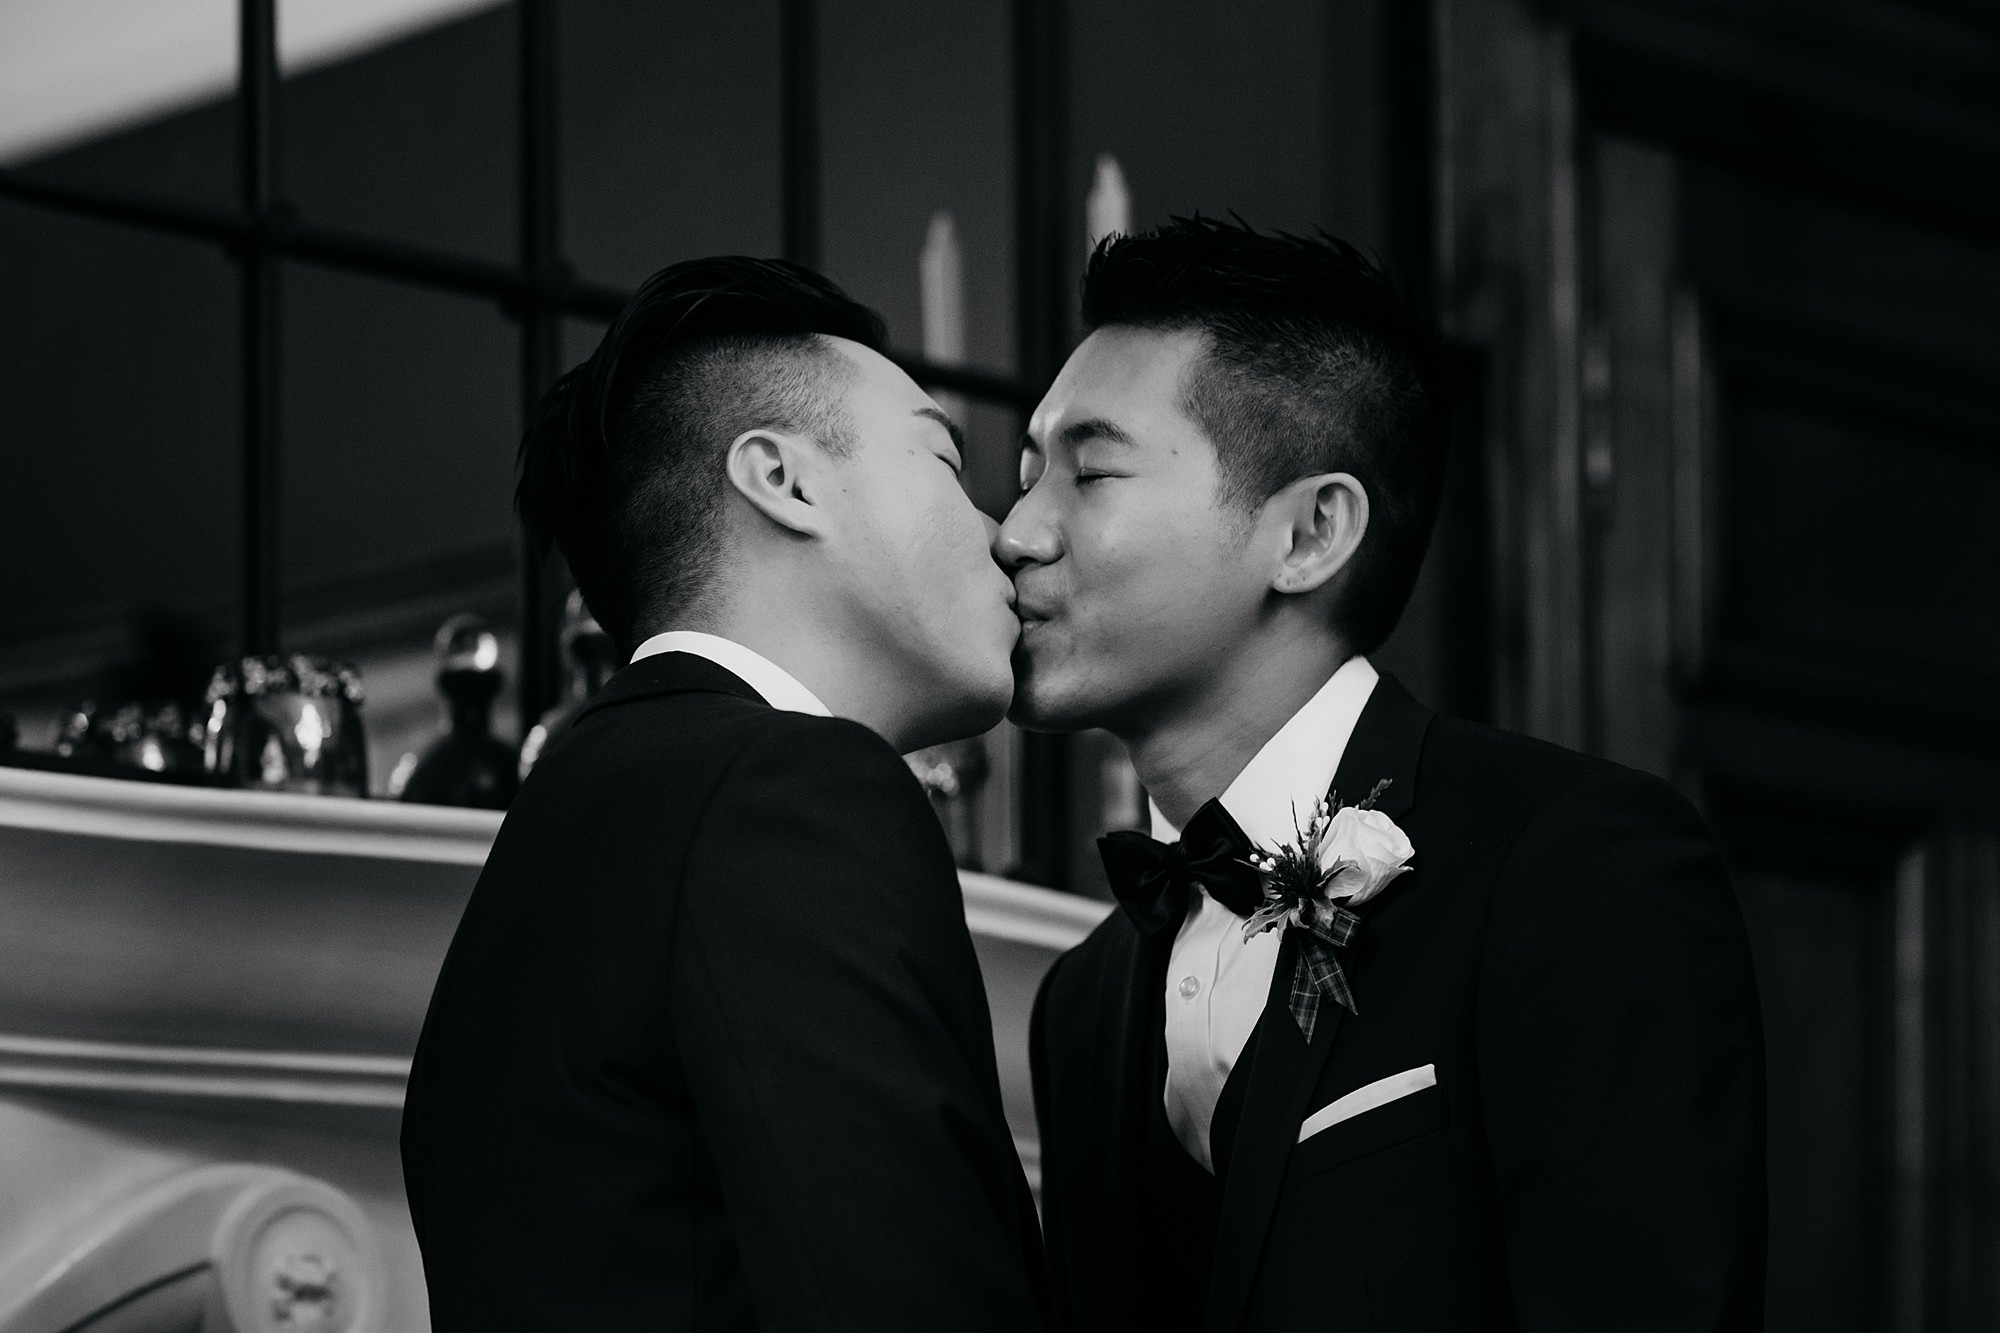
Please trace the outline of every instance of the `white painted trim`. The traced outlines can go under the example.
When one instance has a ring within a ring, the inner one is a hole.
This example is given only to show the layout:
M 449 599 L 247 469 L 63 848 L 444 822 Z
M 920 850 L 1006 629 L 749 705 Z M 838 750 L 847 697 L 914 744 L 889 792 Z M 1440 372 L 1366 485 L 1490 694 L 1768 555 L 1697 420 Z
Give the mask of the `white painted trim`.
M 199 1100 L 266 1102 L 401 1110 L 412 1061 L 394 1056 L 176 1047 L 0 1034 L 0 1094 L 9 1089 L 40 1092 L 92 1092 Z M 1040 1148 L 1038 1135 L 1014 1135 L 1014 1146 L 1032 1189 L 1040 1187 Z
M 1111 912 L 1112 904 L 972 871 L 960 871 L 960 882 L 964 893 L 968 926 L 974 935 L 1033 945 L 1059 951 L 1074 947 Z
M 411 1061 L 393 1056 L 176 1047 L 0 1034 L 0 1087 L 44 1091 L 86 1091 L 186 1098 L 390 1108 L 400 1108 Z
M 503 818 L 496 812 L 322 796 L 185 787 L 0 767 L 0 826 L 92 837 L 477 866 L 483 863 Z M 1074 946 L 1109 913 L 1112 905 L 968 870 L 960 875 L 969 927 L 978 935 L 1059 950 Z
M 203 1048 L 51 1038 L 0 1033 L 0 1059 L 16 1057 L 62 1061 L 95 1061 L 227 1066 L 266 1071 L 324 1073 L 402 1078 L 408 1076 L 411 1060 L 394 1056 L 254 1050 L 239 1048 Z
M 502 816 L 496 812 L 291 793 L 224 790 L 0 768 L 0 825 L 111 839 L 195 844 L 297 853 L 367 857 L 478 866 L 484 863 Z

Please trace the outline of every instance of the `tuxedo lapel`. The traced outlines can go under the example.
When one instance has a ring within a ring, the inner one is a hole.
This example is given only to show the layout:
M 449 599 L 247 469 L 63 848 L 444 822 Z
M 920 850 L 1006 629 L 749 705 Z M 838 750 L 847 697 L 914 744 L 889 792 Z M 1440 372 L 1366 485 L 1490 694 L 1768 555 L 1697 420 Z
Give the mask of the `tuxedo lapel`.
M 1091 1127 L 1092 1142 L 1086 1161 L 1078 1164 L 1089 1173 L 1081 1196 L 1095 1201 L 1102 1213 L 1094 1220 L 1102 1229 L 1098 1241 L 1109 1256 L 1104 1271 L 1130 1278 L 1131 1288 L 1112 1299 L 1109 1309 L 1139 1309 L 1139 1280 L 1146 1267 L 1138 1246 L 1144 1230 L 1139 1210 L 1146 1195 L 1146 1115 L 1159 1096 L 1163 1047 L 1163 989 L 1168 946 L 1174 933 L 1169 928 L 1146 938 L 1129 929 L 1116 937 L 1117 953 L 1102 973 L 1098 1020 L 1091 1035 L 1100 1045 L 1093 1060 L 1106 1075 L 1088 1080 L 1090 1099 L 1084 1122 Z
M 1343 754 L 1332 786 L 1343 801 L 1351 804 L 1363 799 L 1383 778 L 1390 781 L 1375 807 L 1395 819 L 1414 805 L 1416 775 L 1425 735 L 1435 714 L 1412 697 L 1392 675 L 1381 675 Z
M 1312 1043 L 1306 1042 L 1290 1012 L 1288 999 L 1298 949 L 1289 934 L 1279 950 L 1268 998 L 1255 1035 L 1256 1048 L 1224 1192 L 1206 1323 L 1209 1333 L 1228 1333 L 1239 1325 L 1247 1305 L 1297 1132 L 1348 1010 L 1330 1001 L 1321 1005 Z M 1363 798 L 1384 778 L 1391 780 L 1375 806 L 1393 818 L 1409 810 L 1416 800 L 1415 777 L 1423 740 L 1433 714 L 1412 698 L 1391 676 L 1381 676 L 1355 727 L 1336 773 L 1333 788 L 1348 804 Z M 1368 1005 L 1366 991 L 1355 981 L 1357 1004 Z
M 1280 948 L 1269 994 L 1255 1037 L 1256 1049 L 1223 1195 L 1206 1324 L 1210 1333 L 1233 1329 L 1239 1322 L 1251 1288 L 1299 1122 L 1346 1011 L 1337 1005 L 1323 1005 L 1312 1043 L 1308 1045 L 1290 1013 L 1287 999 L 1297 955 L 1296 943 L 1288 936 Z

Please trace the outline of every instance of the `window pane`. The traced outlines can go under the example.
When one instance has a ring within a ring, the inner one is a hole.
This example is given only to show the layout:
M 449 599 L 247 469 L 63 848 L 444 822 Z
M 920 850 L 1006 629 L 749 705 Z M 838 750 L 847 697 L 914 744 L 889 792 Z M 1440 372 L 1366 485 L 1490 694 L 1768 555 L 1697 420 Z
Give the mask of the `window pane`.
M 558 366 L 559 371 L 566 371 L 589 357 L 602 339 L 609 323 L 583 319 L 565 319 L 561 325 L 561 349 Z
M 825 257 L 828 269 L 853 295 L 884 312 L 895 345 L 915 351 L 924 347 L 918 261 L 934 212 L 947 209 L 953 216 L 963 258 L 966 358 L 974 365 L 1003 370 L 1013 366 L 1011 130 L 1008 5 L 996 0 L 937 6 L 917 0 L 830 0 L 820 18 Z M 1080 217 L 1076 245 L 1084 244 Z
M 198 695 L 214 662 L 232 648 L 239 622 L 240 473 L 236 273 L 215 248 L 0 204 L 0 422 L 4 422 L 0 504 L 0 709 L 18 713 L 25 746 L 51 746 L 59 710 L 87 698 Z
M 446 617 L 466 611 L 486 617 L 502 635 L 507 688 L 493 714 L 496 732 L 514 736 L 516 565 L 511 475 L 519 428 L 518 331 L 490 304 L 350 275 L 290 265 L 284 273 L 282 512 L 285 641 L 287 646 L 355 662 L 364 672 L 371 786 L 380 793 L 401 755 L 431 739 L 441 713 L 434 682 L 433 636 Z
M 360 27 L 346 36 L 364 44 L 357 53 L 289 75 L 281 88 L 280 191 L 309 222 L 511 263 L 517 250 L 515 17 L 509 6 L 461 1 L 409 6 L 416 17 L 449 20 L 411 32 Z M 296 40 L 315 35 L 300 14 L 293 30 Z M 331 16 L 314 15 L 323 27 Z
M 606 0 L 559 7 L 563 249 L 585 278 L 630 288 L 670 261 L 717 253 L 776 254 L 780 244 L 777 4 L 772 0 L 693 0 L 668 6 L 644 0 Z
M 1071 27 L 1075 189 L 1083 189 L 1097 153 L 1115 153 L 1130 184 L 1137 226 L 1156 225 L 1170 213 L 1222 215 L 1233 209 L 1257 227 L 1297 230 L 1317 223 L 1376 245 L 1373 139 L 1379 132 L 1368 93 L 1380 75 L 1367 6 L 1314 4 L 1312 0 L 1251 0 L 1227 6 L 1177 0 L 1148 5 L 1144 22 L 1134 22 L 1130 8 L 1104 0 L 1076 0 Z

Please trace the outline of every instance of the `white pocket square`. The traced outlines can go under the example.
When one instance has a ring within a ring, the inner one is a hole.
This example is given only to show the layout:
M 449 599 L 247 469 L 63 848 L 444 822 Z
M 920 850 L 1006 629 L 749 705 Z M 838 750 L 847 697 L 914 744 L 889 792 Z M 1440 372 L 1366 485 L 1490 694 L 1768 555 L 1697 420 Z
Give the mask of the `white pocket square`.
M 1310 1115 L 1301 1125 L 1297 1141 L 1301 1143 L 1336 1124 L 1436 1084 L 1435 1064 L 1428 1064 L 1381 1079 L 1352 1091 Z

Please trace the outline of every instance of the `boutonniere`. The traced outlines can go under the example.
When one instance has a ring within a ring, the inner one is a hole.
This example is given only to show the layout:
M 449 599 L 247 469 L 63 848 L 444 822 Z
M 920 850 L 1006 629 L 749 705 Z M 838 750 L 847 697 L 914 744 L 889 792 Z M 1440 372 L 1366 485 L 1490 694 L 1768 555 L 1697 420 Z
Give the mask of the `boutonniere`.
M 1355 1001 L 1334 950 L 1349 944 L 1361 922 L 1355 910 L 1408 870 L 1414 849 L 1406 834 L 1390 817 L 1373 807 L 1392 780 L 1384 779 L 1361 802 L 1343 805 L 1336 791 L 1316 802 L 1309 820 L 1301 827 L 1294 809 L 1295 842 L 1280 844 L 1275 851 L 1253 850 L 1247 861 L 1260 877 L 1264 902 L 1243 926 L 1245 941 L 1280 925 L 1300 931 L 1298 958 L 1290 995 L 1290 1009 L 1307 1043 L 1311 1042 L 1322 995 L 1358 1014 Z

